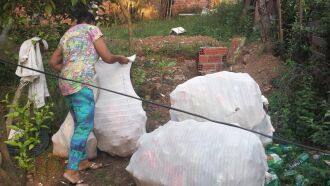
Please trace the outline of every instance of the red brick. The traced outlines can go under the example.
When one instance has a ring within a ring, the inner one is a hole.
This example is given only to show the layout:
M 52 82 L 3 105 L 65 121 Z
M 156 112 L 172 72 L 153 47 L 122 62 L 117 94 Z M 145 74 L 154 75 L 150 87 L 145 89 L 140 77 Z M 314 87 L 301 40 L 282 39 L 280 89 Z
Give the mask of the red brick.
M 199 55 L 199 59 L 198 62 L 201 63 L 205 63 L 209 62 L 209 56 L 205 55 Z
M 222 56 L 218 55 L 210 55 L 208 61 L 208 62 L 215 63 L 220 63 L 222 60 Z
M 203 65 L 199 64 L 197 66 L 197 71 L 199 71 L 199 72 L 203 70 Z
M 204 73 L 217 72 L 221 70 L 221 65 L 218 63 L 207 63 L 203 64 L 198 64 L 197 66 L 197 70 L 200 72 Z
M 237 38 L 234 38 L 231 43 L 231 48 L 235 48 L 234 49 L 238 48 L 241 42 L 241 39 Z
M 200 54 L 207 55 L 223 55 L 227 54 L 228 50 L 228 48 L 224 47 L 212 47 L 208 48 L 201 48 L 200 53 Z
M 216 69 L 216 64 L 203 64 L 202 72 L 203 71 L 217 70 Z
M 221 70 L 221 66 L 222 65 L 218 64 L 216 66 L 216 72 L 219 72 Z
M 227 55 L 223 55 L 225 56 L 222 56 L 222 61 L 220 62 L 225 63 L 227 62 Z
M 223 55 L 199 55 L 199 59 L 198 62 L 201 63 L 221 63 L 223 61 L 224 57 Z

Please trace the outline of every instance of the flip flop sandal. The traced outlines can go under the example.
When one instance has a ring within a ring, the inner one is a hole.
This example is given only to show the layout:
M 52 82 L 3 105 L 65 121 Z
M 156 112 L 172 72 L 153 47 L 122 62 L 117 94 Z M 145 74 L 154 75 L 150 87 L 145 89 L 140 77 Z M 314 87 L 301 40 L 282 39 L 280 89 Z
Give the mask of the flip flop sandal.
M 75 186 L 88 186 L 88 184 L 86 184 L 85 185 L 84 180 L 80 180 L 74 183 L 65 178 L 65 181 L 60 181 L 60 183 L 64 185 Z
M 87 169 L 92 169 L 93 170 L 98 169 L 103 167 L 105 166 L 101 163 L 97 163 L 93 162 Z

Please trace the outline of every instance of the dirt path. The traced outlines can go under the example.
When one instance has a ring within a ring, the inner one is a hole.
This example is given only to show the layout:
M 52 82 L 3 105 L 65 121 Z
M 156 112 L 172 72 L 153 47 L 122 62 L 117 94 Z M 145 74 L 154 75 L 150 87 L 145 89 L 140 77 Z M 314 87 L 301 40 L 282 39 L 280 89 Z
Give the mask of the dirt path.
M 242 53 L 239 59 L 238 58 L 238 63 L 224 69 L 225 70 L 236 72 L 241 72 L 248 73 L 258 84 L 263 94 L 267 95 L 272 89 L 271 81 L 278 76 L 281 66 L 281 60 L 270 53 L 272 52 L 265 52 L 265 46 L 259 42 L 255 42 L 247 46 L 242 49 Z

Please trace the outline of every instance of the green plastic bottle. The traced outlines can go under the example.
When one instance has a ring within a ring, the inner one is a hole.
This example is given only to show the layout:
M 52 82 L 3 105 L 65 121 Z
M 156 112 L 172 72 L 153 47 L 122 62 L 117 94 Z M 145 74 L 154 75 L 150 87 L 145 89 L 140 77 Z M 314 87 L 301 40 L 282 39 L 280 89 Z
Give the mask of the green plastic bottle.
M 295 186 L 304 186 L 308 185 L 309 181 L 309 180 L 304 177 L 304 176 L 299 174 L 299 175 L 296 176 L 296 181 Z
M 310 157 L 308 153 L 303 153 L 299 155 L 294 161 L 289 164 L 289 168 L 292 169 L 293 169 L 298 166 L 300 165 L 309 159 L 309 157 Z
M 276 170 L 282 167 L 283 163 L 283 161 L 279 156 L 279 155 L 272 153 L 274 154 L 271 154 L 267 155 L 267 163 L 269 167 L 269 169 L 274 170 Z
M 284 177 L 290 177 L 295 175 L 298 173 L 294 170 L 285 170 L 283 174 Z
M 278 186 L 280 185 L 280 181 L 278 177 L 275 172 L 271 171 L 267 174 L 269 174 L 268 179 L 266 177 L 266 186 Z
M 275 144 L 273 145 L 267 149 L 269 151 L 273 153 L 275 153 L 281 155 L 285 154 L 293 150 L 294 150 L 295 147 L 292 145 L 287 145 Z

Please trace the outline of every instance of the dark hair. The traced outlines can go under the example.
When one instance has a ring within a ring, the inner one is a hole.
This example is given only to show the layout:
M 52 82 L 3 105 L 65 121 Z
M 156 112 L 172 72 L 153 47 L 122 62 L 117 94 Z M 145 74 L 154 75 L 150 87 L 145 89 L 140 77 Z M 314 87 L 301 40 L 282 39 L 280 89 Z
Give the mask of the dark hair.
M 93 14 L 87 11 L 82 11 L 84 12 L 80 12 L 78 15 L 77 20 L 77 24 L 80 24 L 84 22 L 88 24 L 91 24 L 95 22 L 95 18 Z

